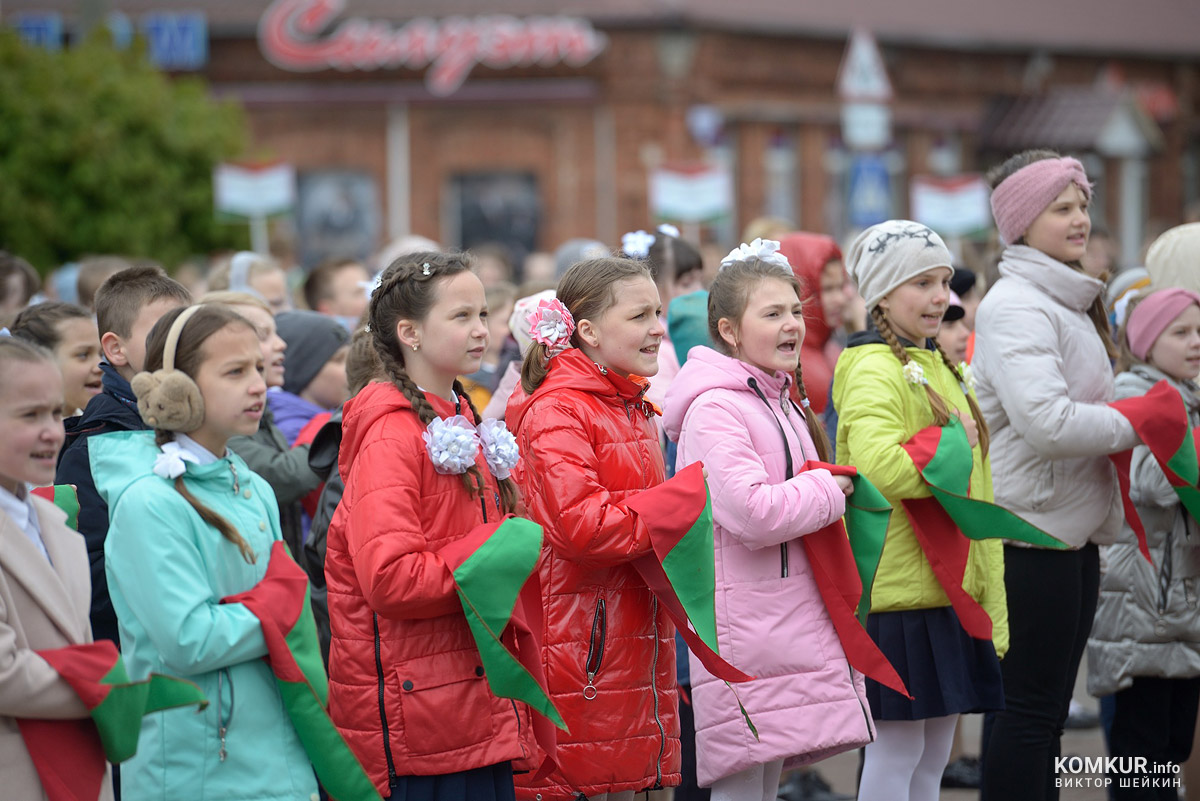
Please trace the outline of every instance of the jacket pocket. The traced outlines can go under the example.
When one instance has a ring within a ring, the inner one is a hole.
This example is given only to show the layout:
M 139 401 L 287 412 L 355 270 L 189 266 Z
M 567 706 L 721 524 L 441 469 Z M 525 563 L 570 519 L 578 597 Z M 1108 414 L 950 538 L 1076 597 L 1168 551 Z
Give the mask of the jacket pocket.
M 718 609 L 724 608 L 728 617 L 718 622 L 718 628 L 727 627 L 729 645 L 728 654 L 723 650 L 721 655 L 738 668 L 759 677 L 771 677 L 824 669 L 827 660 L 823 643 L 832 632 L 832 625 L 814 586 L 811 593 L 800 585 L 807 577 L 796 575 L 788 579 L 728 585 L 722 589 L 723 599 L 718 599 Z
M 470 656 L 460 651 L 412 659 L 396 667 L 395 671 L 399 682 L 403 737 L 408 750 L 414 754 L 439 754 L 489 740 L 494 736 L 494 700 L 477 655 Z
M 596 677 L 602 667 L 606 643 L 607 626 L 606 603 L 604 596 L 600 596 L 597 600 L 589 641 L 588 649 L 584 667 L 586 680 L 586 684 L 583 691 L 584 697 L 588 700 L 592 700 L 596 697 L 597 691 L 595 684 Z

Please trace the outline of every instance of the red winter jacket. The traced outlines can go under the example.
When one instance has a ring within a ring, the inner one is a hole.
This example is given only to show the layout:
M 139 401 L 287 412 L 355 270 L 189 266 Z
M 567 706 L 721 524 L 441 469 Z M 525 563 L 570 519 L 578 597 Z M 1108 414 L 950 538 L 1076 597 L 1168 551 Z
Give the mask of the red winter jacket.
M 494 482 L 481 453 L 475 461 L 488 481 L 483 500 L 468 494 L 460 476 L 435 473 L 421 434 L 426 430 L 406 398 L 390 383 L 371 383 L 345 405 L 338 471 L 345 477 L 345 492 L 329 527 L 325 567 L 332 638 L 330 653 L 329 713 L 379 791 L 386 797 L 390 775 L 446 774 L 533 756 L 529 712 L 526 706 L 492 696 L 450 572 L 437 550 L 501 514 Z M 426 395 L 440 416 L 451 417 L 456 411 L 447 400 Z M 470 420 L 472 414 L 464 401 L 461 413 Z
M 544 527 L 545 544 L 540 570 L 545 613 L 544 662 L 549 691 L 571 732 L 558 732 L 558 771 L 535 785 L 531 773 L 517 777 L 518 797 L 546 800 L 679 784 L 679 732 L 675 670 L 674 626 L 629 562 L 652 551 L 646 527 L 623 503 L 627 498 L 664 481 L 664 467 L 650 405 L 641 399 L 645 386 L 600 370 L 576 348 L 553 358 L 547 379 L 528 399 L 514 398 L 505 415 L 520 444 L 522 461 L 515 473 L 531 518 Z

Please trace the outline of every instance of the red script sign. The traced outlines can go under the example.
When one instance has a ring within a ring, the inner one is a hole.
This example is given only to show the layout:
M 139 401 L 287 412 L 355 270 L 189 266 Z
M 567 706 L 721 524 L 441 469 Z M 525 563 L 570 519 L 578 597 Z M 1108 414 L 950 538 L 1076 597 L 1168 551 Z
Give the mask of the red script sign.
M 405 67 L 415 69 L 430 67 L 425 80 L 430 93 L 444 97 L 458 90 L 476 63 L 499 69 L 516 66 L 565 64 L 576 67 L 588 63 L 604 49 L 607 38 L 584 19 L 562 16 L 515 17 L 510 15 L 458 16 L 443 19 L 415 18 L 396 29 L 384 21 L 373 22 L 360 18 L 346 18 L 327 37 L 319 38 L 345 5 L 345 0 L 274 0 L 260 19 L 258 34 L 260 47 L 267 59 L 280 68 L 295 71 L 312 71 L 331 68 L 347 71 Z

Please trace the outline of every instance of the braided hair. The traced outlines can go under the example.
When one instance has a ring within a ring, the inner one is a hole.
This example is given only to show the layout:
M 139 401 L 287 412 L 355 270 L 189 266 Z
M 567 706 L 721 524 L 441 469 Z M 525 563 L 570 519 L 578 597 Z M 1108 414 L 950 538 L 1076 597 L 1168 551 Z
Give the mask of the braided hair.
M 984 458 L 988 456 L 990 437 L 986 421 L 975 399 L 970 392 L 965 390 L 965 381 L 957 366 L 949 358 L 940 345 L 935 341 L 936 349 L 942 360 L 962 386 L 973 418 L 977 426 L 979 447 Z M 870 311 L 872 322 L 878 331 L 902 365 L 907 365 L 911 360 L 906 348 L 900 343 L 882 308 L 875 306 Z M 926 381 L 924 387 L 932 409 L 935 425 L 944 426 L 950 421 L 951 413 L 945 399 Z
M 383 271 L 380 283 L 372 295 L 368 311 L 368 316 L 373 345 L 384 375 L 405 397 L 420 420 L 426 426 L 439 416 L 407 371 L 404 362 L 403 349 L 397 335 L 397 323 L 401 320 L 424 321 L 437 299 L 437 290 L 442 281 L 471 269 L 469 257 L 462 253 L 420 252 L 399 257 Z M 515 482 L 510 477 L 498 480 L 502 508 L 506 513 L 514 511 L 518 503 L 518 494 Z M 478 466 L 473 464 L 462 475 L 464 486 L 471 495 L 481 495 L 486 483 Z M 466 403 L 477 423 L 482 418 L 457 378 L 453 385 L 454 393 Z

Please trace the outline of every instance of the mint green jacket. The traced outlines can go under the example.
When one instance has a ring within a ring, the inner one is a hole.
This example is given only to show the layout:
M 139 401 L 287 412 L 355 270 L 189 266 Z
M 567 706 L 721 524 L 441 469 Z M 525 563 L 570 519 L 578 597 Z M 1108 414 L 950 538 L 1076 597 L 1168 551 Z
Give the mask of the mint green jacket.
M 933 573 L 901 504 L 904 499 L 923 498 L 930 495 L 914 463 L 901 446 L 919 431 L 933 425 L 933 413 L 924 387 L 906 381 L 900 361 L 886 344 L 865 344 L 843 350 L 835 369 L 832 398 L 838 414 L 837 463 L 853 465 L 882 492 L 893 507 L 881 561 L 873 588 L 872 613 L 949 606 L 949 600 Z M 993 622 L 993 641 L 997 654 L 1002 657 L 1008 648 L 1008 624 L 1001 540 L 972 541 L 963 581 L 964 589 L 981 604 Z M 944 398 L 949 408 L 970 417 L 970 407 L 957 380 L 936 351 L 912 347 L 907 350 L 911 359 L 922 367 L 931 387 Z M 976 445 L 970 485 L 971 497 L 993 501 L 990 466 Z
M 89 441 L 90 462 L 98 491 L 108 505 L 111 521 L 105 545 L 106 573 L 119 624 L 124 659 L 132 677 L 140 678 L 153 671 L 186 678 L 198 684 L 211 702 L 204 711 L 184 707 L 144 717 L 137 754 L 120 768 L 123 801 L 186 799 L 221 801 L 310 801 L 318 790 L 311 767 L 288 716 L 265 657 L 267 650 L 258 619 L 242 604 L 220 604 L 221 598 L 253 588 L 265 574 L 272 542 L 281 539 L 276 499 L 269 485 L 233 453 L 206 466 L 187 463 L 184 484 L 199 501 L 232 523 L 255 551 L 256 562 L 247 564 L 237 547 L 205 522 L 169 481 L 151 472 L 159 451 L 152 430 L 101 435 Z M 220 727 L 225 726 L 225 756 L 222 761 Z

